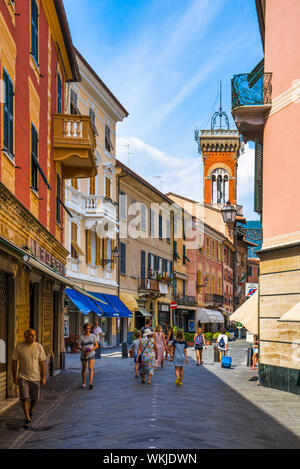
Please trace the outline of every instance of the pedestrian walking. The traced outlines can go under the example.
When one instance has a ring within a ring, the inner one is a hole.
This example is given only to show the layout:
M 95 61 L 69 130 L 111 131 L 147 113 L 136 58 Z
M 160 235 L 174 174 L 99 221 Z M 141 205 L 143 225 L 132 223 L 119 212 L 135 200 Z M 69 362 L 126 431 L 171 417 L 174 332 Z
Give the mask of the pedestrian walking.
M 84 333 L 79 337 L 78 342 L 78 349 L 82 351 L 81 355 L 82 369 L 82 388 L 86 388 L 86 376 L 87 362 L 89 366 L 89 389 L 93 389 L 93 370 L 95 359 L 95 351 L 98 347 L 98 341 L 96 335 L 90 333 L 91 327 L 89 323 L 85 323 L 83 327 Z
M 95 353 L 95 358 L 101 358 L 101 345 L 103 333 L 102 329 L 99 327 L 98 322 L 96 319 L 94 327 L 92 328 L 91 333 L 95 335 L 97 338 L 98 347 L 96 352 Z
M 46 357 L 44 349 L 36 340 L 36 332 L 32 329 L 27 329 L 24 334 L 25 341 L 18 344 L 15 349 L 12 356 L 12 370 L 14 382 L 19 387 L 20 399 L 25 418 L 25 424 L 29 425 L 33 417 L 33 411 L 40 397 L 40 386 L 45 386 L 45 363 Z M 17 373 L 18 363 L 19 365 L 19 369 Z
M 175 341 L 173 339 L 173 360 L 175 367 L 176 385 L 182 385 L 183 375 L 183 369 L 185 364 L 188 364 L 188 357 L 187 352 L 188 346 L 184 339 L 184 334 L 182 330 L 178 330 Z
M 138 375 L 139 363 L 137 359 L 138 351 L 140 345 L 141 339 L 141 333 L 138 331 L 136 334 L 136 338 L 132 343 L 132 351 L 134 360 L 135 372 L 135 378 L 138 378 Z
M 253 354 L 252 359 L 252 365 L 250 369 L 254 370 L 257 369 L 258 363 L 258 350 L 259 342 L 258 337 L 256 334 L 254 337 L 254 343 L 252 346 L 252 350 Z
M 145 327 L 144 325 L 141 329 L 141 334 L 143 338 L 143 335 L 146 329 L 150 329 L 153 333 L 152 320 L 149 318 L 148 317 L 145 321 Z
M 194 340 L 194 344 L 196 355 L 197 366 L 199 366 L 199 364 L 203 364 L 202 356 L 203 352 L 203 347 L 207 348 L 206 347 L 206 344 L 205 337 L 202 331 L 202 329 L 200 326 L 197 331 L 197 333 L 195 333 Z
M 157 354 L 156 367 L 162 366 L 160 367 L 163 368 L 164 360 L 164 352 L 167 351 L 167 348 L 165 340 L 165 336 L 160 325 L 157 325 L 155 329 L 154 337 L 158 352 Z
M 222 328 L 220 333 L 217 339 L 218 348 L 219 354 L 219 358 L 222 366 L 222 357 L 226 355 L 226 351 L 228 350 L 228 335 L 227 337 L 225 328 Z
M 140 343 L 137 358 L 138 361 L 141 354 L 141 360 L 140 373 L 142 378 L 141 382 L 143 383 L 147 382 L 145 380 L 146 376 L 148 377 L 147 384 L 151 384 L 152 375 L 153 375 L 155 368 L 158 352 L 154 337 L 153 336 L 153 332 L 149 329 L 145 329 L 143 336 L 143 338 Z
M 168 332 L 166 342 L 167 348 L 166 355 L 166 359 L 168 359 L 168 354 L 170 357 L 170 361 L 172 361 L 173 357 L 173 344 L 174 336 L 173 329 L 171 325 L 169 325 L 168 328 Z

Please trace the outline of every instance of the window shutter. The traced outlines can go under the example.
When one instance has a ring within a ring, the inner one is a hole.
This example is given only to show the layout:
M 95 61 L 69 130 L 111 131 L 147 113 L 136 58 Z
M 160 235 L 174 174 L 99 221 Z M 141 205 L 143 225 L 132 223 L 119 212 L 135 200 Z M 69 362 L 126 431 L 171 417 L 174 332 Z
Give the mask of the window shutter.
M 162 216 L 163 215 L 159 214 L 159 238 L 162 238 Z
M 146 253 L 145 251 L 141 251 L 141 278 L 144 279 L 145 277 L 145 271 L 146 267 L 145 265 L 146 257 Z
M 95 177 L 91 177 L 93 178 L 90 178 L 90 195 L 95 195 Z
M 34 190 L 38 190 L 38 175 L 36 161 L 34 160 L 38 160 L 38 135 L 36 130 L 33 124 L 31 124 L 31 186 Z
M 115 259 L 114 261 L 113 251 L 115 247 L 115 240 L 113 239 L 111 239 L 111 258 L 112 260 L 111 265 L 111 269 L 114 269 L 115 265 Z
M 107 259 L 107 238 L 103 238 L 102 241 L 102 248 L 103 260 L 102 264 L 104 268 L 105 265 L 104 260 Z
M 111 182 L 109 178 L 106 178 L 106 197 L 111 198 Z
M 151 253 L 148 253 L 148 274 L 151 269 Z
M 97 235 L 96 237 L 96 264 L 98 267 L 101 263 L 101 240 Z
M 89 264 L 91 263 L 91 232 L 90 230 L 86 230 L 86 263 Z
M 255 182 L 254 195 L 255 199 L 254 202 L 254 211 L 260 214 L 262 213 L 262 206 L 263 184 L 263 144 L 259 140 L 255 140 Z
M 61 78 L 59 72 L 57 75 L 57 113 L 62 113 L 62 83 Z
M 31 0 L 31 53 L 35 60 L 38 66 L 38 7 L 36 1 L 37 0 Z
M 5 94 L 4 98 L 3 111 L 3 124 L 4 140 L 3 138 L 4 144 L 4 149 L 8 151 L 9 145 L 9 121 L 8 100 L 9 102 L 8 93 L 8 76 L 4 69 L 3 71 L 4 92 Z

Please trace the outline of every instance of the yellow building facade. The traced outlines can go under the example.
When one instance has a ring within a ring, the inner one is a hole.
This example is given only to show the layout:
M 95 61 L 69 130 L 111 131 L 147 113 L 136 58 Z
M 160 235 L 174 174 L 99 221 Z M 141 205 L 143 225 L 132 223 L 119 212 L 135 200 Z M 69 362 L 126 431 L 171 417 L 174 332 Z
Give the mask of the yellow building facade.
M 120 229 L 118 239 L 118 244 L 120 252 L 119 266 L 120 290 L 120 295 L 134 313 L 129 325 L 129 330 L 140 329 L 145 323 L 145 318 L 151 318 L 153 327 L 158 324 L 163 325 L 164 321 L 172 324 L 172 313 L 169 305 L 172 299 L 173 257 L 173 219 L 170 213 L 171 201 L 163 194 L 118 160 L 117 164 L 119 191 L 119 217 Z
M 109 294 L 118 296 L 117 259 L 113 259 L 116 246 L 116 235 L 118 231 L 117 208 L 117 192 L 115 162 L 116 140 L 116 124 L 124 119 L 129 114 L 118 101 L 77 50 L 76 55 L 81 76 L 81 83 L 67 85 L 69 111 L 74 117 L 82 114 L 90 116 L 96 140 L 95 155 L 98 173 L 95 177 L 79 179 L 71 178 L 65 184 L 65 203 L 70 213 L 66 215 L 65 245 L 70 254 L 67 260 L 67 277 L 85 290 L 95 293 Z M 84 320 L 88 320 L 93 324 L 97 317 L 92 313 L 85 319 L 83 315 L 70 300 L 67 314 L 65 315 L 66 328 L 71 333 L 80 334 Z M 104 333 L 104 345 L 114 345 L 120 342 L 121 319 L 106 316 L 101 319 L 101 326 Z

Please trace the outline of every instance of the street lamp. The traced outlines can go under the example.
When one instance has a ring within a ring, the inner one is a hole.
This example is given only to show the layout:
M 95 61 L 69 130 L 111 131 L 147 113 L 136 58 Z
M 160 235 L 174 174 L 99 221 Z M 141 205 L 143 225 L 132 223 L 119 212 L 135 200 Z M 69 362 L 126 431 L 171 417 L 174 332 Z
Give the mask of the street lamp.
M 262 230 L 253 228 L 244 228 L 239 226 L 235 227 L 236 218 L 237 212 L 236 207 L 228 201 L 222 208 L 221 211 L 224 223 L 231 229 L 232 228 L 234 234 L 246 236 L 246 238 L 256 241 L 262 240 L 263 236 L 262 235 Z
M 227 225 L 234 224 L 236 220 L 236 216 L 237 212 L 236 207 L 230 204 L 230 201 L 229 201 L 222 207 L 221 211 L 223 218 L 224 223 Z
M 101 259 L 102 264 L 105 265 L 112 262 L 116 261 L 120 254 L 120 252 L 118 248 L 116 246 L 113 250 L 112 255 L 113 253 L 113 259 Z

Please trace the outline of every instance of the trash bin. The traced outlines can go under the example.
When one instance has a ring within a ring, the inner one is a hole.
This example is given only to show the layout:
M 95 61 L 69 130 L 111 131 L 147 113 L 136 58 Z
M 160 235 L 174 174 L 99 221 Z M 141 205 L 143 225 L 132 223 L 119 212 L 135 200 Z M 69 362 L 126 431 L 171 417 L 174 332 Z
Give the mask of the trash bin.
M 128 346 L 127 342 L 123 342 L 122 345 L 122 358 L 128 358 Z
M 95 351 L 95 359 L 101 359 L 101 344 L 102 343 L 98 342 L 98 347 Z
M 219 357 L 219 352 L 218 347 L 216 344 L 214 347 L 214 361 L 215 363 L 219 363 L 220 362 Z

